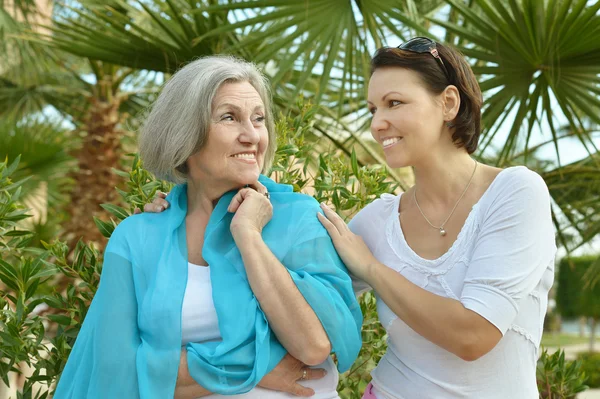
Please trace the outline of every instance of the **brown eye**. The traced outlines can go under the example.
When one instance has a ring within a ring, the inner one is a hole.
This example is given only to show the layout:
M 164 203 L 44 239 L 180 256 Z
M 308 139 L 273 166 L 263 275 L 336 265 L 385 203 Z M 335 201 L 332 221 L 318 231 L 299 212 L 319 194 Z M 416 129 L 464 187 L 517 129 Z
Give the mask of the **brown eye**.
M 369 107 L 369 111 L 371 115 L 375 115 L 374 114 L 376 110 L 376 108 L 374 107 L 370 108 Z
M 391 100 L 390 99 L 389 104 L 390 107 L 394 107 L 398 105 L 402 104 L 402 102 L 397 100 Z

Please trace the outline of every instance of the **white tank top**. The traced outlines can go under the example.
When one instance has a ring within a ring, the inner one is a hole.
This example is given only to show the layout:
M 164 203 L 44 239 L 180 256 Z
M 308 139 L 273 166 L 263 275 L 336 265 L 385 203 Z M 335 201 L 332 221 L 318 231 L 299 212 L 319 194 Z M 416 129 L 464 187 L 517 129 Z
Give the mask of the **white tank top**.
M 201 342 L 221 340 L 216 311 L 213 301 L 209 267 L 188 263 L 188 279 L 182 309 L 182 347 L 191 342 Z M 310 399 L 338 399 L 339 397 L 336 390 L 339 378 L 337 370 L 332 360 L 330 356 L 326 361 L 313 368 L 324 368 L 328 373 L 323 379 L 302 382 L 303 386 L 312 388 L 316 393 Z M 298 397 L 287 393 L 257 387 L 246 393 L 232 396 L 238 399 L 298 399 Z M 212 394 L 201 399 L 223 399 L 231 396 Z

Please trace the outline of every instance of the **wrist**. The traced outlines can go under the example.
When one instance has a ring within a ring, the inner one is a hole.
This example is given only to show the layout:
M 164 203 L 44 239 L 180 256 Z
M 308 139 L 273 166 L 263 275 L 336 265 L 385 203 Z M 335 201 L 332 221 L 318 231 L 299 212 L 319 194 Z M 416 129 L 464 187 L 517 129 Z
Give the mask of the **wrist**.
M 375 260 L 371 263 L 369 263 L 365 269 L 363 276 L 358 276 L 370 286 L 374 288 L 374 286 L 377 282 L 377 276 L 380 275 L 382 266 L 385 267 L 383 264 Z
M 251 242 L 257 239 L 261 239 L 262 237 L 261 232 L 254 228 L 250 227 L 246 227 L 238 226 L 240 227 L 235 227 L 231 229 L 232 236 L 234 240 L 239 247 L 242 242 Z

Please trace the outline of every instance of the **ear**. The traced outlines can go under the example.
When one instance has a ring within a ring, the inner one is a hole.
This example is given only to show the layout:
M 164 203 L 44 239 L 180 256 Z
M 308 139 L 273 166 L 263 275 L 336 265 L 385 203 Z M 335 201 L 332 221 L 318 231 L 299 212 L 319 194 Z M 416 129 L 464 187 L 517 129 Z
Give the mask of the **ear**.
M 444 121 L 451 124 L 456 117 L 460 108 L 460 95 L 458 89 L 453 85 L 448 85 L 442 94 L 443 109 L 444 117 Z

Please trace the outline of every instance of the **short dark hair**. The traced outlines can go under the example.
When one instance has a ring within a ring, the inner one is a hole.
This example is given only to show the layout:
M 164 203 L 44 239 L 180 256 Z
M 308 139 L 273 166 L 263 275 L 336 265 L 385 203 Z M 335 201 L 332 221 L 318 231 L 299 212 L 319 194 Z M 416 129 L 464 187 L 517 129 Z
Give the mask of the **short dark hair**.
M 452 136 L 453 142 L 460 148 L 464 147 L 470 155 L 475 152 L 479 142 L 481 119 L 481 109 L 483 101 L 480 87 L 470 66 L 459 51 L 451 47 L 436 42 L 438 53 L 441 58 L 448 73 L 448 78 L 441 66 L 430 53 L 418 53 L 390 47 L 379 48 L 371 61 L 371 75 L 379 68 L 388 67 L 395 67 L 408 69 L 416 72 L 421 78 L 428 90 L 435 95 L 441 94 L 448 85 L 453 85 L 457 88 L 460 95 L 460 106 L 457 116 L 453 122 L 455 130 Z

